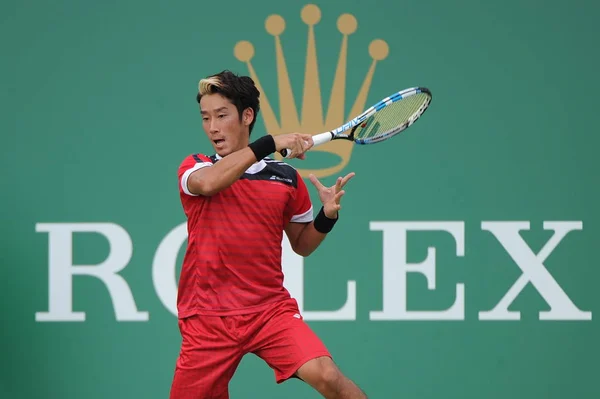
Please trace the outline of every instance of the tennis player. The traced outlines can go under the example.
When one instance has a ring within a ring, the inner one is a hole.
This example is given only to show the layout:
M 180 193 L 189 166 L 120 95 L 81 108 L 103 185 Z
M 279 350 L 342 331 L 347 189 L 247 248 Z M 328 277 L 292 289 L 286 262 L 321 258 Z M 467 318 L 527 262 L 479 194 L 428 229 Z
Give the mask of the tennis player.
M 303 256 L 309 256 L 321 243 L 336 223 L 344 186 L 355 174 L 339 178 L 333 187 L 325 187 L 312 174 L 309 179 L 316 187 L 322 206 L 313 220 L 313 208 L 305 183 L 293 167 L 268 156 L 287 147 L 293 158 L 303 159 L 313 143 L 310 135 L 296 133 L 274 136 L 266 135 L 250 143 L 250 136 L 259 111 L 259 93 L 251 78 L 224 71 L 200 81 L 197 98 L 203 122 L 203 128 L 215 151 L 214 155 L 194 154 L 183 159 L 178 172 L 180 198 L 187 219 L 188 242 L 180 277 L 177 300 L 179 325 L 182 341 L 170 393 L 170 399 L 229 399 L 228 385 L 244 355 L 252 353 L 263 359 L 274 371 L 276 383 L 281 383 L 290 378 L 299 378 L 310 385 L 326 398 L 361 399 L 367 397 L 354 383 L 342 374 L 334 362 L 327 348 L 304 321 L 295 300 L 283 285 L 281 241 L 285 232 L 294 251 Z

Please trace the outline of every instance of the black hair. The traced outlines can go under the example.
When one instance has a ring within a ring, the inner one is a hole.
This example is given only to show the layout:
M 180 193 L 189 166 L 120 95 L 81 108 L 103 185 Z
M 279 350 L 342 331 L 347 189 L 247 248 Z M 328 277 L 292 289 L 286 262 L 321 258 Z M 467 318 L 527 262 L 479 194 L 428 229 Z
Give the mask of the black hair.
M 217 74 L 212 75 L 200 81 L 199 88 L 196 99 L 199 104 L 203 95 L 208 94 L 219 93 L 231 101 L 237 109 L 241 122 L 244 109 L 251 108 L 254 112 L 254 116 L 253 120 L 249 126 L 249 133 L 251 133 L 257 118 L 260 107 L 260 100 L 259 102 L 260 93 L 252 79 L 248 76 L 239 76 L 228 70 L 225 70 Z

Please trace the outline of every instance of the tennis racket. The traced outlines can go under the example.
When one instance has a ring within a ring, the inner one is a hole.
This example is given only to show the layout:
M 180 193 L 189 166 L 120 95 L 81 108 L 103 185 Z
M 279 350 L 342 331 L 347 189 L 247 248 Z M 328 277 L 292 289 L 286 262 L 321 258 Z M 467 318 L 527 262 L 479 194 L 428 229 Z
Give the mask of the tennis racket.
M 411 126 L 428 108 L 432 99 L 432 95 L 429 89 L 422 87 L 413 87 L 393 94 L 383 99 L 366 110 L 361 114 L 332 131 L 321 133 L 313 136 L 314 147 L 337 139 L 350 140 L 357 144 L 373 144 L 389 139 Z M 290 154 L 290 149 L 284 149 L 279 152 L 286 159 Z

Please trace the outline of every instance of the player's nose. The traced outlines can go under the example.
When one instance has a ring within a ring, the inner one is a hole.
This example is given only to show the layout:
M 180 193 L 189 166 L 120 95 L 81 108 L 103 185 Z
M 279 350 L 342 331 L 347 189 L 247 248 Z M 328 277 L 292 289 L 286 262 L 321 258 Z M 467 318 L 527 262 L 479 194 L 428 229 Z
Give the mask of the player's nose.
M 209 127 L 210 132 L 213 133 L 217 133 L 219 131 L 218 126 L 215 120 L 213 120 L 215 119 L 211 120 Z

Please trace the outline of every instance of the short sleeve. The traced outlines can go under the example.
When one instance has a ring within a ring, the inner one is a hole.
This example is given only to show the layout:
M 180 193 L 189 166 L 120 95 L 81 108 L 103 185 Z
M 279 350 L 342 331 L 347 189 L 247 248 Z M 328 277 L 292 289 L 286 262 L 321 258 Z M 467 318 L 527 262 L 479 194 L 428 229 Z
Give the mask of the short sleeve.
M 302 223 L 310 223 L 313 219 L 313 209 L 308 190 L 301 176 L 300 176 L 296 170 L 297 178 L 297 186 L 295 191 L 295 195 L 292 196 L 286 208 L 286 214 L 291 222 Z
M 187 184 L 190 175 L 195 171 L 200 169 L 204 167 L 212 166 L 213 164 L 210 158 L 204 155 L 199 154 L 195 154 L 187 157 L 183 160 L 179 167 L 178 171 L 178 175 L 180 191 L 190 196 L 198 196 L 190 192 Z

